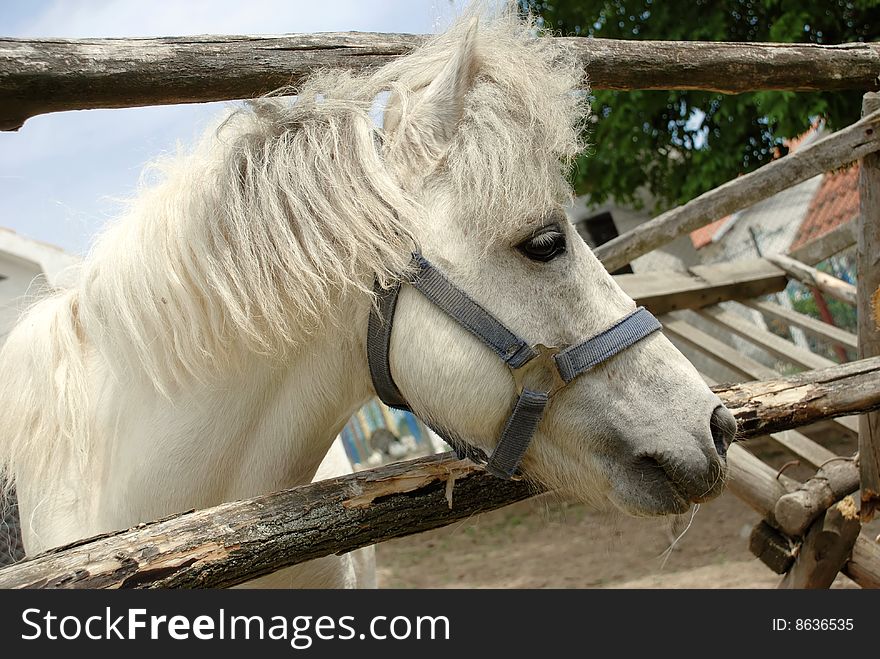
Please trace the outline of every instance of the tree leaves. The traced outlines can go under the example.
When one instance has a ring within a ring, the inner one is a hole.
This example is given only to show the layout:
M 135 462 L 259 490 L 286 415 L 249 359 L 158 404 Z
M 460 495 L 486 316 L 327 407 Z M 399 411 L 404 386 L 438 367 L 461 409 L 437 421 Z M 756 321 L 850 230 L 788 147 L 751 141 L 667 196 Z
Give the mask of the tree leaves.
M 785 153 L 784 139 L 802 134 L 816 117 L 823 117 L 831 128 L 842 127 L 859 119 L 861 92 L 764 92 L 730 95 L 693 91 L 632 91 L 595 90 L 592 94 L 594 119 L 588 130 L 589 149 L 573 171 L 573 182 L 579 194 L 589 193 L 597 205 L 611 197 L 640 206 L 647 190 L 654 199 L 655 211 L 681 203 Z M 877 40 L 880 36 L 880 0 L 695 0 L 689 3 L 656 2 L 652 0 L 522 0 L 522 7 L 538 15 L 546 27 L 562 34 L 624 39 L 808 42 L 825 44 Z

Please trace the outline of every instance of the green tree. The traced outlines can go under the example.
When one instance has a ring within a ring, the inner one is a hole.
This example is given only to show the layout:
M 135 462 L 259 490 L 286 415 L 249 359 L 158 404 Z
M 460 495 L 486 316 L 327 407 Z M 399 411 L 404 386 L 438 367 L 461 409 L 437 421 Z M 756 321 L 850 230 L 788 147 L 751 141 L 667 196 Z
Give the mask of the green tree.
M 612 195 L 620 201 L 639 204 L 633 193 L 644 185 L 662 208 L 681 203 L 732 178 L 767 163 L 776 152 L 784 154 L 783 139 L 801 134 L 815 117 L 823 117 L 830 128 L 840 128 L 858 119 L 862 100 L 860 91 L 815 93 L 768 92 L 728 95 L 698 91 L 622 91 L 594 90 L 591 95 L 594 120 L 588 132 L 589 150 L 579 161 L 573 175 L 576 190 L 600 203 Z M 521 0 L 522 7 L 537 15 L 547 28 L 559 34 L 622 39 L 805 42 L 825 44 L 880 40 L 880 0 L 696 0 L 685 2 L 654 0 Z

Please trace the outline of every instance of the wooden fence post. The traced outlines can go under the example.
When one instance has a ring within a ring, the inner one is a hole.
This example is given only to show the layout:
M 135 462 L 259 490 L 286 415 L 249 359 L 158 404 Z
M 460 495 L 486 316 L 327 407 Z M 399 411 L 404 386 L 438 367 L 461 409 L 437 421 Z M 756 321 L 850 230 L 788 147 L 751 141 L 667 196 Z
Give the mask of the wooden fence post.
M 857 273 L 858 349 L 860 358 L 880 355 L 880 336 L 872 303 L 872 296 L 880 287 L 880 155 L 876 152 L 864 155 L 860 164 L 859 187 L 860 209 L 857 255 Z M 861 517 L 863 522 L 869 521 L 880 507 L 880 412 L 860 415 L 859 424 L 860 484 L 861 490 Z M 880 93 L 870 92 L 864 95 L 862 111 L 865 116 L 880 109 Z

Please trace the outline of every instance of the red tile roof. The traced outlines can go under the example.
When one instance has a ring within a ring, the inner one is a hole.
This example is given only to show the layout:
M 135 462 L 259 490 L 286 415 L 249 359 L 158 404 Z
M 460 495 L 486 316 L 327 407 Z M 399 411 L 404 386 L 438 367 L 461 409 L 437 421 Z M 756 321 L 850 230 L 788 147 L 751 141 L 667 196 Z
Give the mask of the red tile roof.
M 795 249 L 806 243 L 827 233 L 838 226 L 852 220 L 859 212 L 858 180 L 859 168 L 857 163 L 841 171 L 826 173 L 819 188 L 811 202 L 804 219 L 789 250 Z
M 699 249 L 709 244 L 714 236 L 728 220 L 731 217 L 728 215 L 707 225 L 699 228 L 690 233 L 690 238 L 695 249 Z

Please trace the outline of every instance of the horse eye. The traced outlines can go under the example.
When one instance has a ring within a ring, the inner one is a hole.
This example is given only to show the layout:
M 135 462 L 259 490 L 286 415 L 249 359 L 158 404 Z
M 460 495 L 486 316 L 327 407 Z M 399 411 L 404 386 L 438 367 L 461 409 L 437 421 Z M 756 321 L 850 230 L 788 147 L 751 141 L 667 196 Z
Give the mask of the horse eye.
M 531 260 L 541 262 L 547 262 L 566 252 L 566 242 L 565 235 L 559 228 L 555 227 L 548 227 L 519 244 L 517 248 L 522 254 Z

